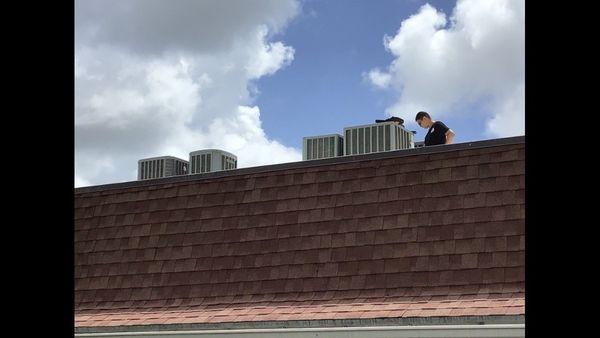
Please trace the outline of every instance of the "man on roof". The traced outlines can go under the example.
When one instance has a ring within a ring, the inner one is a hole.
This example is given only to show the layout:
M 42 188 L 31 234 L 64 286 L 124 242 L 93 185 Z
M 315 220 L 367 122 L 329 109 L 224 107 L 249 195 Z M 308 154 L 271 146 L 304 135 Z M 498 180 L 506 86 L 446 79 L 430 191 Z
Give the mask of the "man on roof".
M 424 145 L 427 146 L 447 144 L 452 144 L 455 133 L 442 122 L 433 120 L 427 112 L 421 111 L 416 114 L 415 120 L 419 126 L 428 130 L 424 140 Z

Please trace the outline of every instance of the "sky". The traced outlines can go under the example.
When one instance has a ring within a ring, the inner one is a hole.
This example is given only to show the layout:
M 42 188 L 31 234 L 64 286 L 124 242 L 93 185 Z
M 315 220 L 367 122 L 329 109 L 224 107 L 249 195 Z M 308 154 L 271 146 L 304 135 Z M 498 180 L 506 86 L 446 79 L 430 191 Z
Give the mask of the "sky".
M 301 161 L 302 136 L 341 133 L 344 127 L 366 124 L 394 115 L 404 119 L 408 129 L 417 131 L 416 141 L 422 140 L 426 132 L 413 122 L 417 111 L 426 111 L 453 129 L 456 143 L 524 134 L 524 0 L 468 0 L 450 1 L 381 0 L 75 0 L 75 187 L 136 180 L 138 159 L 168 155 L 187 159 L 191 151 L 209 148 L 221 149 L 237 154 L 239 167 Z

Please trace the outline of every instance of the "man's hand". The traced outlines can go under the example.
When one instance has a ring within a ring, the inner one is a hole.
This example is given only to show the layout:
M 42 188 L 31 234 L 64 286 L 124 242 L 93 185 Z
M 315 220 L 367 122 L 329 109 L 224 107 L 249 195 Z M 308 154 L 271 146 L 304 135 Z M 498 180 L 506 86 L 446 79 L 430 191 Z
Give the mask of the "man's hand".
M 450 129 L 445 133 L 446 139 L 445 145 L 446 144 L 451 144 L 453 141 L 453 137 L 454 139 L 455 133 Z

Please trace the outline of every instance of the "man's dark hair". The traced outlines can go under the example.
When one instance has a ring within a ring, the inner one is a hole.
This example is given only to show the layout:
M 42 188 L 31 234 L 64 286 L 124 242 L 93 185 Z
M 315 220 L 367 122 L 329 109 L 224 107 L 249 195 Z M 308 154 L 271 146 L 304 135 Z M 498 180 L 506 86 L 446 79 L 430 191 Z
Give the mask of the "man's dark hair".
M 427 118 L 431 119 L 430 115 L 427 112 L 421 111 L 419 112 L 418 112 L 415 118 L 415 121 L 417 121 L 423 118 L 423 117 L 427 117 Z

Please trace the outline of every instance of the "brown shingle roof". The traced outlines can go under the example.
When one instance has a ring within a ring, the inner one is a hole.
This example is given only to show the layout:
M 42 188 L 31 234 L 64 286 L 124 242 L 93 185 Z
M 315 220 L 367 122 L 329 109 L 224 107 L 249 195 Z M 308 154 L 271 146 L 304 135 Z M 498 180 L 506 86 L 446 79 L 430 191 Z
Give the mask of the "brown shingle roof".
M 100 327 L 130 325 L 319 319 L 353 319 L 399 317 L 435 317 L 513 315 L 524 315 L 524 141 L 522 137 L 329 160 L 244 169 L 209 175 L 75 189 L 75 303 L 77 327 Z

